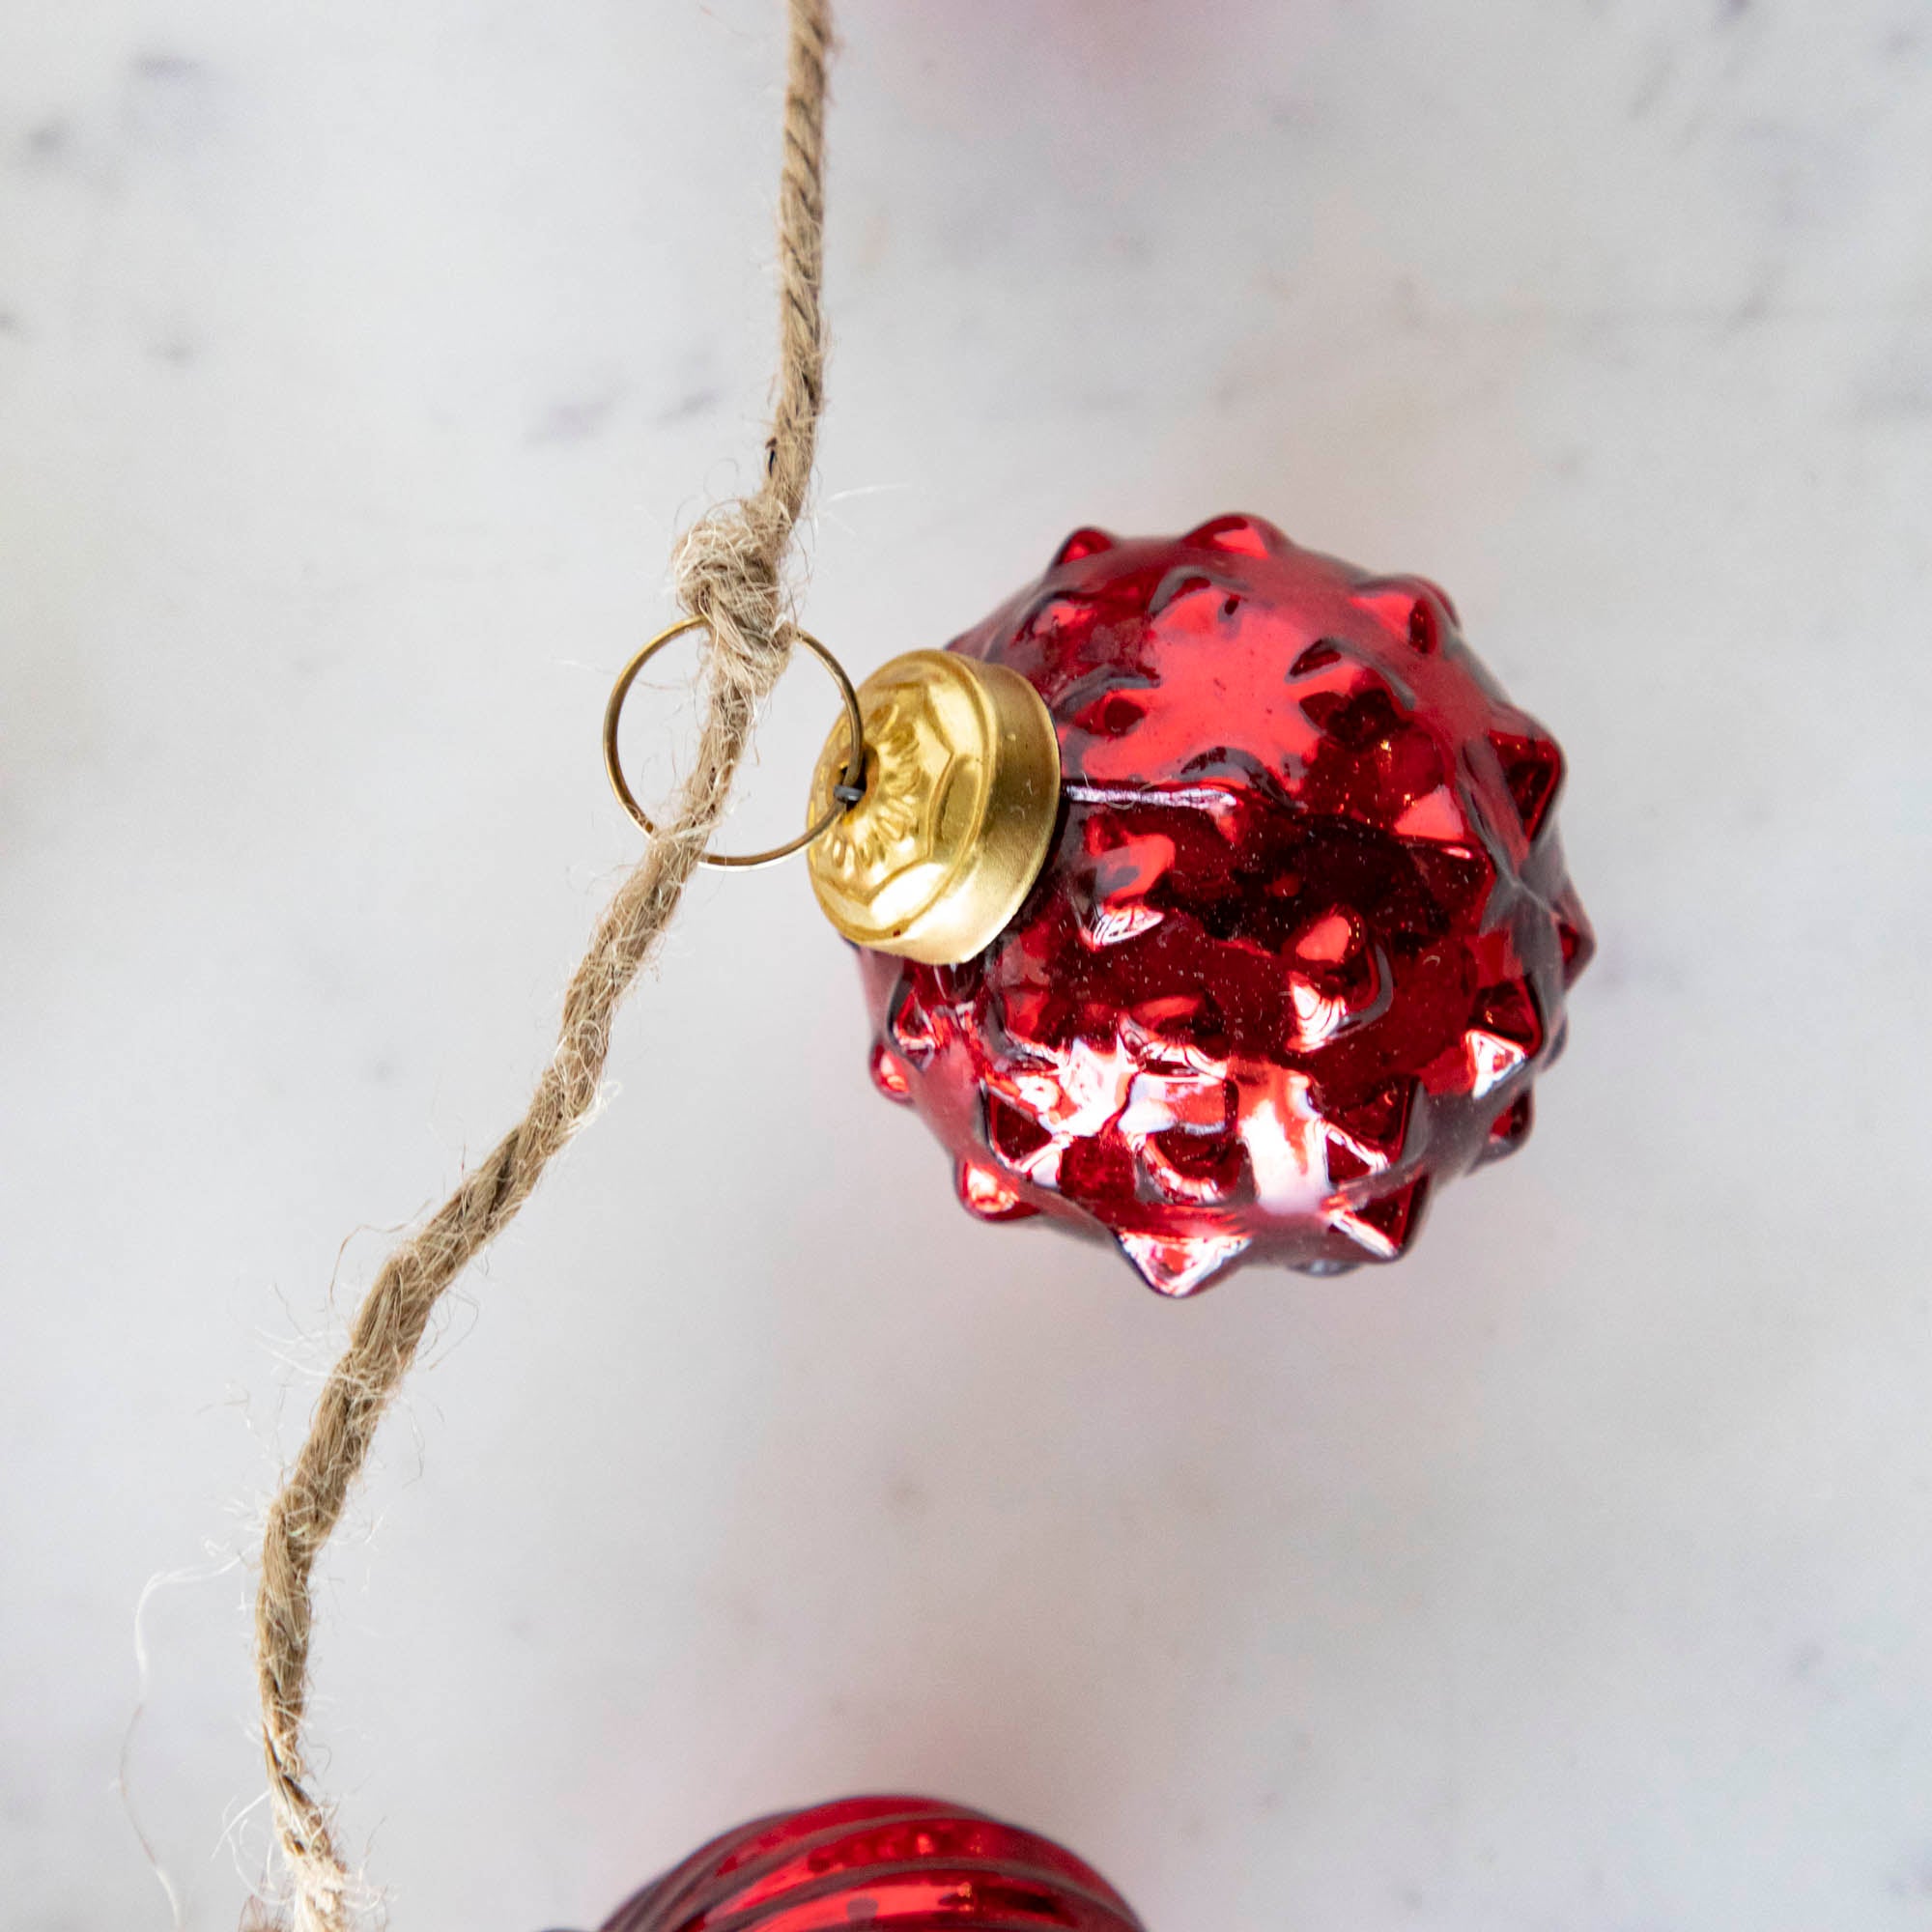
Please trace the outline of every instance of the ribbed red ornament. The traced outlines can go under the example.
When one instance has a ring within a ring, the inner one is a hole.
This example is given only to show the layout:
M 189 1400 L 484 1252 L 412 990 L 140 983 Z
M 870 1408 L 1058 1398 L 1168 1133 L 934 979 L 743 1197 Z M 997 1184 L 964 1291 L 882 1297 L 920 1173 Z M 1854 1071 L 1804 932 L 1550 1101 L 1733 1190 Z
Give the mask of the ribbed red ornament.
M 1043 578 L 950 648 L 1021 672 L 1046 699 L 1060 741 L 1065 785 L 1056 841 L 1029 899 L 991 946 L 959 967 L 862 953 L 875 1029 L 870 1071 L 882 1094 L 915 1107 L 949 1150 L 961 1201 L 988 1220 L 1046 1213 L 1109 1236 L 1155 1290 L 1188 1295 L 1246 1260 L 1325 1273 L 1403 1254 L 1444 1180 L 1520 1147 L 1531 1127 L 1531 1082 L 1561 1045 L 1565 992 L 1592 952 L 1589 925 L 1568 879 L 1552 813 L 1564 761 L 1550 735 L 1512 703 L 1462 640 L 1448 596 L 1420 578 L 1377 576 L 1293 544 L 1265 521 L 1229 515 L 1176 539 L 1122 540 L 1089 528 L 1067 539 Z
M 718 1837 L 625 1904 L 607 1922 L 602 1932 L 815 1932 L 862 1926 L 899 1932 L 1143 1932 L 1140 1922 L 1112 1888 L 1081 1861 L 1049 1840 L 972 1811 L 920 1798 L 855 1798 L 763 1819 Z

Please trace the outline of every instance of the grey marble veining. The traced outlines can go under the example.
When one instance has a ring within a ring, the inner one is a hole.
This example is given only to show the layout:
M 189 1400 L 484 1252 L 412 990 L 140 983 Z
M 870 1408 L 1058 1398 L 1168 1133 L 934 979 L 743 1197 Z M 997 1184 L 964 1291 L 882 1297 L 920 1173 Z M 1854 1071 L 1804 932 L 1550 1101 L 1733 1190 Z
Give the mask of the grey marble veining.
M 1932 1330 L 1924 1196 L 1932 855 L 1932 29 L 1917 0 L 1169 6 L 852 4 L 838 75 L 829 280 L 836 339 L 807 614 L 858 670 L 976 620 L 1083 521 L 1153 531 L 1252 507 L 1311 544 L 1449 584 L 1479 648 L 1570 751 L 1565 839 L 1603 942 L 1523 1156 L 1446 1196 L 1412 1262 L 1335 1285 L 1246 1275 L 1195 1307 L 1163 1307 L 1084 1246 L 964 1221 L 930 1145 L 867 1090 L 858 992 L 799 875 L 704 883 L 621 1033 L 611 1104 L 451 1312 L 325 1584 L 317 1719 L 345 1829 L 411 1928 L 588 1924 L 651 1871 L 739 1816 L 863 1786 L 927 1787 L 1062 1834 L 1118 1881 L 1160 1932 L 1917 1932 L 1932 1911 Z M 0 16 L 0 1893 L 21 1932 L 169 1923 L 117 1788 L 145 1584 L 146 1709 L 125 1758 L 131 1804 L 196 1932 L 234 1927 L 264 1849 L 246 1655 L 247 1559 L 260 1500 L 298 1436 L 332 1330 L 383 1249 L 521 1103 L 577 947 L 633 842 L 595 768 L 608 676 L 661 619 L 671 534 L 755 464 L 767 376 L 777 7 L 74 0 Z M 804 674 L 784 688 L 735 833 L 786 828 L 827 705 Z

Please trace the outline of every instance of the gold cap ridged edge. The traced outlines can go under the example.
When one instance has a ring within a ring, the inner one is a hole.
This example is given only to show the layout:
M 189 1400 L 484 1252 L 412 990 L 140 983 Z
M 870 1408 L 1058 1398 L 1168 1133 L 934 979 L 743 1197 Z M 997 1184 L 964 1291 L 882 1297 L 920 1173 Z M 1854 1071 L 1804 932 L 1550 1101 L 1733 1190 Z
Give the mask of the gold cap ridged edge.
M 970 692 L 984 740 L 972 751 L 986 766 L 976 824 L 925 907 L 887 927 L 855 919 L 831 896 L 851 896 L 828 879 L 823 844 L 810 848 L 807 861 L 816 898 L 830 923 L 856 945 L 934 965 L 964 963 L 990 944 L 1017 913 L 1043 867 L 1057 824 L 1061 788 L 1060 745 L 1050 713 L 1035 686 L 1013 669 L 946 652 L 921 651 L 895 658 L 860 686 L 861 704 L 918 670 Z M 813 784 L 813 809 L 847 743 L 842 724 L 828 739 Z M 879 747 L 868 743 L 868 778 L 873 777 Z

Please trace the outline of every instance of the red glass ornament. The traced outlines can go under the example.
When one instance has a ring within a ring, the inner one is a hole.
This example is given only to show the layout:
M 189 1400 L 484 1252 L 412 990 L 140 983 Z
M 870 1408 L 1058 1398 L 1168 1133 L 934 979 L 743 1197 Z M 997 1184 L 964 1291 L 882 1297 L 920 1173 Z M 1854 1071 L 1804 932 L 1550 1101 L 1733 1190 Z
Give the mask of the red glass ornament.
M 619 1908 L 602 1932 L 810 1932 L 863 1925 L 901 1932 L 1143 1932 L 1140 1922 L 1112 1888 L 1079 1860 L 1045 1838 L 965 1809 L 917 1798 L 856 1798 L 760 1820 L 717 1838 Z
M 1565 990 L 1591 956 L 1591 930 L 1568 878 L 1552 814 L 1564 762 L 1549 734 L 1510 701 L 1463 642 L 1449 597 L 1418 577 L 1378 577 L 1295 545 L 1261 519 L 1227 515 L 1176 539 L 1125 540 L 1086 528 L 1067 538 L 1043 578 L 949 648 L 1020 671 L 1045 698 L 1060 737 L 1065 793 L 1054 845 L 1032 894 L 1001 936 L 963 966 L 931 966 L 862 952 L 875 1033 L 870 1070 L 881 1093 L 916 1108 L 953 1156 L 959 1198 L 988 1220 L 1046 1213 L 1111 1236 L 1153 1289 L 1185 1296 L 1242 1262 L 1267 1260 L 1317 1274 L 1399 1256 L 1413 1239 L 1434 1188 L 1521 1145 L 1531 1126 L 1531 1080 L 1560 1048 Z

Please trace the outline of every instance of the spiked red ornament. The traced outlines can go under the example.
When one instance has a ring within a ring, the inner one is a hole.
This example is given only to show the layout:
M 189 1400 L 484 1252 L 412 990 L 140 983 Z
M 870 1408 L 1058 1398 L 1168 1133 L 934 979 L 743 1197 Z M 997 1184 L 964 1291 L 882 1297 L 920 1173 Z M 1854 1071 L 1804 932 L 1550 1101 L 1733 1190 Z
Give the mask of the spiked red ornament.
M 1137 1918 L 1102 1878 L 1051 1841 L 971 1811 L 920 1799 L 860 1798 L 760 1820 L 717 1838 L 616 1911 L 602 1932 L 816 1932 L 861 1925 L 886 1932 L 1143 1932 Z
M 949 648 L 1021 672 L 1049 706 L 1065 776 L 1060 822 L 1043 870 L 1017 915 L 984 952 L 954 967 L 861 952 L 876 1030 L 871 1073 L 882 1093 L 916 1108 L 953 1156 L 960 1200 L 988 1220 L 1046 1213 L 1112 1236 L 1152 1288 L 1185 1296 L 1248 1260 L 1325 1274 L 1405 1252 L 1435 1186 L 1523 1143 L 1531 1124 L 1531 1081 L 1561 1046 L 1564 992 L 1591 956 L 1591 930 L 1567 876 L 1552 813 L 1564 764 L 1551 737 L 1508 699 L 1460 638 L 1454 605 L 1417 577 L 1378 577 L 1295 545 L 1261 519 L 1228 515 L 1176 539 L 1125 540 L 1086 528 L 1066 540 L 1043 578 Z

